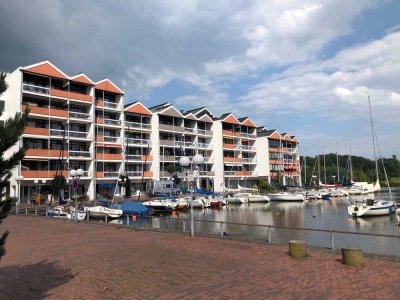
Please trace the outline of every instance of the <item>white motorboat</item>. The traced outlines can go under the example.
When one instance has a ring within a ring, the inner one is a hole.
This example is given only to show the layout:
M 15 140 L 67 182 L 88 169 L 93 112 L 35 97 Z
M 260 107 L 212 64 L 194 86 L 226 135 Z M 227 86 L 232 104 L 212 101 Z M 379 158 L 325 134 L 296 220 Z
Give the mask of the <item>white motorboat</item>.
M 270 198 L 268 196 L 257 194 L 242 192 L 241 193 L 237 193 L 232 196 L 238 198 L 243 202 L 241 203 L 254 202 L 269 202 L 270 200 Z
M 178 203 L 177 201 L 173 201 L 169 199 L 154 199 L 156 200 L 152 200 L 144 202 L 143 201 L 143 205 L 144 205 L 147 207 L 157 211 L 171 211 L 175 209 L 177 207 Z
M 243 200 L 238 197 L 230 195 L 227 195 L 224 199 L 227 203 L 232 204 L 241 204 L 246 202 L 243 202 L 244 198 Z M 248 200 L 246 199 L 245 199 L 246 201 Z
M 57 206 L 50 209 L 48 209 L 47 212 L 47 216 L 63 218 L 66 218 L 67 216 L 67 212 L 65 211 L 63 206 Z
M 86 213 L 89 213 L 89 216 L 94 217 L 102 218 L 106 216 L 110 218 L 117 218 L 123 215 L 123 211 L 119 209 L 113 209 L 101 206 L 95 206 L 93 207 L 86 207 L 84 208 Z
M 348 213 L 352 216 L 357 217 L 372 216 L 376 216 L 389 215 L 396 212 L 396 203 L 393 201 L 377 200 L 369 199 L 365 201 L 358 201 L 354 204 L 348 206 Z
M 267 195 L 271 201 L 303 201 L 305 200 L 305 196 L 299 193 L 293 194 L 294 193 L 281 192 L 279 193 L 269 194 Z
M 78 221 L 86 220 L 85 219 L 88 214 L 84 211 L 79 210 L 79 208 L 78 207 L 78 212 L 76 217 L 75 211 L 75 207 L 71 207 L 70 209 L 70 213 L 67 213 L 66 218 L 68 219 L 75 220 L 77 216 Z

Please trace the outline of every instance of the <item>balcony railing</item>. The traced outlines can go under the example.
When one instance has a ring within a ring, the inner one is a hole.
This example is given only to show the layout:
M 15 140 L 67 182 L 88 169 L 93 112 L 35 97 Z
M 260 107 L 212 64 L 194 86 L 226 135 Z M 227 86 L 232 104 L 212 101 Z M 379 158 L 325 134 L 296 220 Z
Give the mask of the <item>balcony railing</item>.
M 165 139 L 161 139 L 160 141 L 160 145 L 167 146 L 174 146 L 175 142 L 172 140 Z
M 140 145 L 148 145 L 149 141 L 150 142 L 149 140 L 141 139 L 129 138 L 125 138 L 125 142 L 129 144 Z
M 242 158 L 228 157 L 224 157 L 223 161 L 226 162 L 236 163 L 240 163 L 242 162 Z
M 89 158 L 91 157 L 91 153 L 88 151 L 79 151 L 69 150 L 69 155 L 70 157 L 79 158 Z
M 243 137 L 252 138 L 256 138 L 256 134 L 247 133 L 241 132 L 241 136 Z
M 142 155 L 129 155 L 129 154 L 125 156 L 126 160 L 130 160 L 141 161 L 142 159 Z
M 119 137 L 109 136 L 104 136 L 104 142 L 114 143 L 118 143 L 119 139 Z
M 121 121 L 120 120 L 108 119 L 103 119 L 103 124 L 106 125 L 119 126 L 121 125 Z
M 184 128 L 180 126 L 176 126 L 163 124 L 159 124 L 159 129 L 162 130 L 175 131 L 179 132 L 183 132 L 184 130 Z
M 255 147 L 253 146 L 241 145 L 241 149 L 244 151 L 255 151 Z
M 179 146 L 192 148 L 196 147 L 195 143 L 191 142 L 177 141 L 175 141 L 174 144 L 174 146 Z
M 211 157 L 204 157 L 204 162 L 207 163 L 213 163 L 214 159 Z
M 293 153 L 297 153 L 298 152 L 298 148 L 285 148 L 286 151 L 284 152 Z
M 242 162 L 247 163 L 256 163 L 256 159 L 254 158 L 242 158 Z
M 41 107 L 33 106 L 29 106 L 31 115 L 32 114 L 35 114 L 48 116 L 59 117 L 67 118 L 68 116 L 68 111 L 55 108 Z M 22 109 L 24 112 L 27 106 L 27 105 L 23 104 L 22 107 Z
M 197 144 L 199 148 L 206 149 L 212 149 L 212 145 L 208 143 L 199 143 Z
M 90 139 L 90 135 L 88 132 L 72 131 L 65 131 L 65 134 L 66 137 L 75 138 Z M 63 136 L 63 133 L 64 131 L 59 129 L 50 129 L 50 136 L 55 136 L 59 137 Z
M 111 102 L 107 101 L 103 101 L 104 107 L 116 109 L 118 109 L 118 105 L 119 107 L 118 103 Z
M 127 176 L 134 177 L 141 177 L 143 174 L 143 172 L 141 171 L 126 171 Z
M 195 134 L 196 132 L 195 133 L 195 128 L 189 127 L 184 127 L 184 132 L 188 133 L 192 133 Z
M 29 84 L 24 83 L 23 86 L 23 90 L 26 91 L 31 92 L 48 95 L 49 93 L 50 95 L 50 88 L 42 86 Z
M 113 171 L 106 171 L 108 172 L 103 172 L 105 178 L 114 177 L 119 177 L 119 172 Z
M 129 121 L 125 121 L 124 126 L 127 128 L 140 129 L 149 130 L 151 129 L 151 125 L 150 124 L 134 122 Z
M 198 129 L 197 132 L 199 135 L 207 135 L 211 136 L 212 135 L 212 131 L 210 130 Z
M 85 113 L 75 112 L 70 111 L 69 113 L 69 117 L 72 118 L 84 120 L 91 120 L 91 118 L 90 114 Z
M 97 153 L 96 156 L 97 159 L 100 160 L 115 160 L 122 161 L 122 154 L 118 153 Z

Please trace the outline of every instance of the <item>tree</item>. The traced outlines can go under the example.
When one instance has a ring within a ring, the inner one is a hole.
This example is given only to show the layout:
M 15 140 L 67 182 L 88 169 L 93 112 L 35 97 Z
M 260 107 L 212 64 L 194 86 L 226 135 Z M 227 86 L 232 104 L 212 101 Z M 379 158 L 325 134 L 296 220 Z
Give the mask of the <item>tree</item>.
M 260 192 L 269 192 L 273 189 L 271 184 L 269 184 L 267 180 L 260 180 L 258 186 Z
M 13 153 L 7 158 L 5 158 L 5 152 L 8 150 L 18 142 L 24 130 L 26 121 L 29 113 L 29 108 L 23 113 L 16 113 L 14 117 L 7 119 L 2 127 L 0 127 L 0 191 L 1 199 L 6 198 L 5 190 L 12 175 L 12 170 L 18 165 L 25 155 L 25 148 L 21 148 L 17 151 Z M 6 218 L 12 207 L 12 198 L 8 197 L 4 200 L 0 201 L 0 225 L 5 218 Z M 9 231 L 5 231 L 0 238 L 0 258 L 6 254 L 5 245 Z M 5 81 L 6 74 L 2 72 L 0 74 L 0 95 L 5 92 L 8 86 Z

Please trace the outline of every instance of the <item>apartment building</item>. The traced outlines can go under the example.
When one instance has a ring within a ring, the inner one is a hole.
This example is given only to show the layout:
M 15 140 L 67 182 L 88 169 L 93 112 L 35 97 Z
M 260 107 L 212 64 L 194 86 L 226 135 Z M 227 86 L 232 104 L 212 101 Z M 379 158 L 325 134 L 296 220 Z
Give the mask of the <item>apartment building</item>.
M 48 60 L 32 65 L 19 68 L 7 76 L 8 90 L 1 96 L 5 111 L 2 121 L 29 106 L 30 114 L 26 128 L 20 142 L 10 152 L 23 145 L 27 148 L 26 155 L 10 181 L 11 195 L 15 195 L 17 187 L 15 178 L 22 174 L 21 193 L 22 202 L 30 201 L 39 191 L 51 194 L 51 182 L 55 175 L 62 175 L 69 179 L 69 170 L 84 169 L 84 175 L 80 178 L 77 194 L 89 196 L 90 201 L 104 195 L 123 193 L 122 175 L 128 176 L 134 191 L 143 190 L 148 183 L 157 180 L 176 178 L 184 181 L 187 174 L 179 165 L 179 158 L 184 155 L 191 157 L 198 153 L 204 156 L 206 162 L 196 170 L 198 187 L 222 192 L 227 188 L 251 187 L 261 179 L 289 184 L 300 184 L 299 141 L 296 137 L 259 127 L 248 117 L 239 118 L 230 113 L 216 117 L 205 107 L 184 111 L 178 109 L 168 102 L 148 108 L 140 102 L 125 104 L 124 92 L 108 78 L 95 82 L 82 73 L 69 77 Z M 72 197 L 69 186 L 64 192 L 66 198 Z

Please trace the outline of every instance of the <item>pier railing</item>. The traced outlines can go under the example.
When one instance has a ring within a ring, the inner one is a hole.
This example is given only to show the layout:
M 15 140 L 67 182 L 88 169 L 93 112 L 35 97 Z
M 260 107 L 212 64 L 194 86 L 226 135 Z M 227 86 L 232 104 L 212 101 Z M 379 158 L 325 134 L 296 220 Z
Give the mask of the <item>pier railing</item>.
M 321 229 L 315 228 L 246 223 L 219 221 L 211 220 L 195 219 L 195 236 L 217 237 L 252 242 L 282 244 L 294 239 L 299 239 L 306 240 L 308 245 L 334 250 L 341 247 L 350 246 L 343 239 L 343 235 L 351 235 L 355 237 L 362 237 L 363 239 L 353 238 L 351 242 L 351 246 L 356 246 L 364 249 L 369 248 L 364 251 L 376 254 L 400 256 L 400 235 L 339 230 L 335 229 Z M 190 216 L 181 218 L 178 212 L 176 215 L 160 216 L 141 215 L 137 216 L 125 215 L 117 219 L 104 218 L 102 219 L 87 217 L 84 222 L 94 223 L 101 222 L 106 225 L 117 225 L 136 229 L 188 234 L 190 233 Z M 47 207 L 33 207 L 17 208 L 13 207 L 12 213 L 24 215 L 49 216 Z M 376 238 L 383 238 L 387 239 L 384 243 L 376 241 Z

